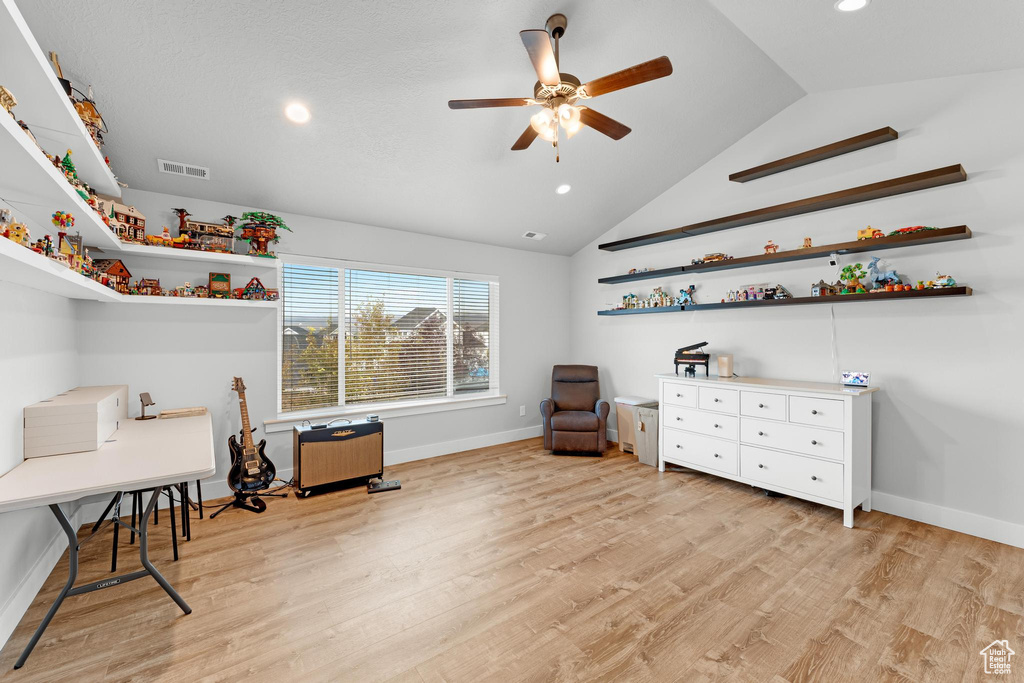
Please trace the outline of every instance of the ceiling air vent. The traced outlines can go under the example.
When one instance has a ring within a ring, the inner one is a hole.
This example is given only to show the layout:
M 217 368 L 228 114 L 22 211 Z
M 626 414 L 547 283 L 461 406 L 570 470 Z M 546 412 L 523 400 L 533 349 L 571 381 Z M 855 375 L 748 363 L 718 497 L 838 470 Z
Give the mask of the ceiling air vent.
M 527 231 L 521 236 L 527 239 L 538 241 L 542 240 L 548 235 L 545 233 L 531 231 Z
M 162 159 L 158 159 L 158 170 L 163 173 L 193 178 L 201 180 L 208 180 L 210 172 L 208 168 L 172 161 Z

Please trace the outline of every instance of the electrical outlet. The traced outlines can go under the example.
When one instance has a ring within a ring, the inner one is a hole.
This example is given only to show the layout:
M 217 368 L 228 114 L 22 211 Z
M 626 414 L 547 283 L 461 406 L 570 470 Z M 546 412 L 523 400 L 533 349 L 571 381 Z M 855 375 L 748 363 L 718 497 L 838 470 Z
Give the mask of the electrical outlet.
M 526 407 L 525 405 L 521 405 L 519 409 L 519 414 L 522 418 L 522 416 L 526 416 Z

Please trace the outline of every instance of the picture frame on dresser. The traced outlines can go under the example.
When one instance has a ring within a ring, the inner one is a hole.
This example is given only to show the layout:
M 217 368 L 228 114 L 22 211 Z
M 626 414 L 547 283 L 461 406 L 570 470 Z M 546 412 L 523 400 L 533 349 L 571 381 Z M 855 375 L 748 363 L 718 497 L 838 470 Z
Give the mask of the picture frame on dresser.
M 871 404 L 874 387 L 753 378 L 698 378 L 659 373 L 659 471 L 664 472 L 666 463 L 681 466 L 842 510 L 844 527 L 854 527 L 854 509 L 871 510 Z

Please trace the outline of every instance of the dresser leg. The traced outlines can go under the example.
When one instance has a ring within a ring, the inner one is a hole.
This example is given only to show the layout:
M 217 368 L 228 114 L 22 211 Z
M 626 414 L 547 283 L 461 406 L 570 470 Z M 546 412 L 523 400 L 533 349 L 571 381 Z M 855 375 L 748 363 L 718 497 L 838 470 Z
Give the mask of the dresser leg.
M 871 512 L 871 494 L 869 493 L 867 497 L 860 506 L 864 512 Z
M 665 465 L 664 461 L 659 458 L 658 469 L 659 472 L 665 472 Z
M 854 511 L 852 507 L 847 507 L 849 508 L 844 508 L 844 518 L 843 522 L 845 527 L 850 528 L 854 528 Z

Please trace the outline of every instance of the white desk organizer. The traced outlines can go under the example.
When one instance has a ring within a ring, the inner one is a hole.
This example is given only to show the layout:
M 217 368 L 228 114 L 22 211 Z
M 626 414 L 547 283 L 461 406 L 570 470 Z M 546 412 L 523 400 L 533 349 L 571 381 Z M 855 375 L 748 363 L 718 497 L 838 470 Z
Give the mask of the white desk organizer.
M 753 378 L 689 378 L 666 374 L 658 375 L 660 404 L 659 469 L 663 472 L 667 462 L 844 510 L 844 526 L 853 527 L 854 508 L 860 505 L 865 512 L 871 509 L 871 394 L 876 388 Z
M 79 387 L 24 408 L 24 455 L 26 459 L 38 457 L 96 450 L 118 429 L 119 422 L 127 419 L 127 385 Z

